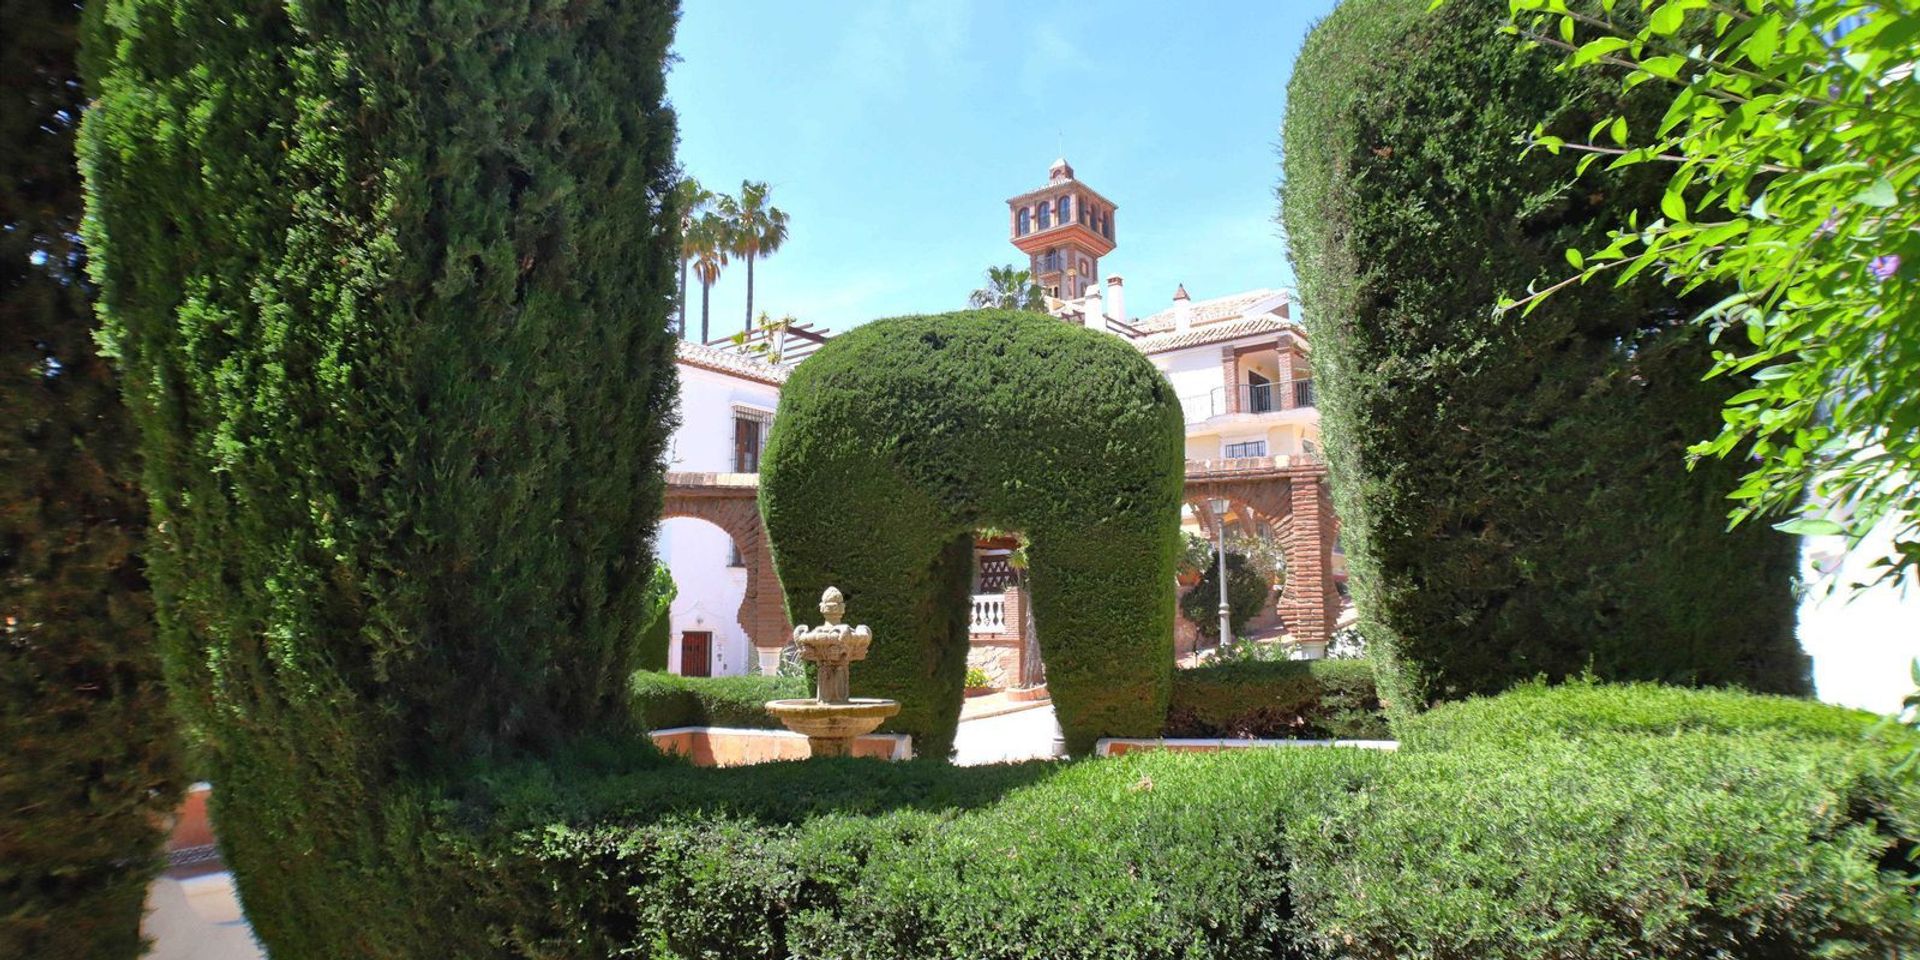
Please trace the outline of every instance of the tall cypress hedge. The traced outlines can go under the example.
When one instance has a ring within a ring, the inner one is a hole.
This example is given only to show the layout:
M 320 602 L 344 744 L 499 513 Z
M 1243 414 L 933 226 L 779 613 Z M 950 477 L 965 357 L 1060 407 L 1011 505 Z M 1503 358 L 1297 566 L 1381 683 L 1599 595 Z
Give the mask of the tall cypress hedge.
M 1808 693 L 1808 664 L 1793 638 L 1795 542 L 1760 525 L 1724 532 L 1737 463 L 1684 464 L 1685 445 L 1717 430 L 1719 404 L 1735 384 L 1702 381 L 1710 348 L 1688 319 L 1725 291 L 1680 295 L 1651 279 L 1563 290 L 1531 315 L 1492 312 L 1497 300 L 1567 275 L 1566 247 L 1593 247 L 1634 210 L 1656 209 L 1665 174 L 1648 166 L 1576 175 L 1574 155 L 1520 157 L 1517 139 L 1541 122 L 1570 141 L 1585 141 L 1592 123 L 1624 106 L 1634 131 L 1652 132 L 1670 91 L 1648 83 L 1622 105 L 1618 79 L 1600 72 L 1556 73 L 1559 57 L 1499 34 L 1503 5 L 1457 1 L 1429 14 L 1427 0 L 1348 0 L 1311 33 L 1289 86 L 1284 141 L 1283 218 L 1301 285 L 1336 495 L 1358 608 L 1385 669 L 1383 692 L 1401 708 L 1503 688 L 1536 674 L 1557 678 L 1590 670 L 1602 678 L 1741 685 L 1761 691 Z
M 94 322 L 77 233 L 83 207 L 73 137 L 84 98 L 78 75 L 79 5 L 55 0 L 8 0 L 0 9 L 0 206 L 0 851 L 0 957 L 133 958 L 141 952 L 139 928 L 146 886 L 159 868 L 163 824 L 179 799 L 181 775 L 154 645 L 151 602 L 139 554 L 146 512 L 138 485 L 133 433 L 112 372 L 93 345 Z
M 465 0 L 375 4 L 258 4 L 221 0 L 131 0 L 90 6 L 88 66 L 98 100 L 82 130 L 89 238 L 110 348 L 125 361 L 127 398 L 142 431 L 157 550 L 150 560 L 170 686 L 210 754 L 217 826 L 255 930 L 277 957 L 406 956 L 423 942 L 456 956 L 485 931 L 428 919 L 450 916 L 463 893 L 436 857 L 458 859 L 422 836 L 431 783 L 456 782 L 483 763 L 553 755 L 586 736 L 614 742 L 635 763 L 652 755 L 632 723 L 626 684 L 651 607 L 652 545 L 675 382 L 667 317 L 673 294 L 673 116 L 663 101 L 663 68 L 677 10 L 669 0 L 520 4 Z
M 833 340 L 796 370 L 784 391 L 762 466 L 760 503 L 793 620 L 816 624 L 819 595 L 830 584 L 845 591 L 849 620 L 870 625 L 876 635 L 867 659 L 851 671 L 854 694 L 897 698 L 903 707 L 888 729 L 912 733 L 918 754 L 944 758 L 950 750 L 963 690 L 973 532 L 987 526 L 1024 532 L 1028 540 L 1034 615 L 1050 689 L 1070 749 L 1081 754 L 1103 735 L 1153 736 L 1164 721 L 1173 657 L 1174 573 L 1183 472 L 1182 415 L 1168 383 L 1140 354 L 1121 340 L 1031 313 L 989 310 L 876 321 Z

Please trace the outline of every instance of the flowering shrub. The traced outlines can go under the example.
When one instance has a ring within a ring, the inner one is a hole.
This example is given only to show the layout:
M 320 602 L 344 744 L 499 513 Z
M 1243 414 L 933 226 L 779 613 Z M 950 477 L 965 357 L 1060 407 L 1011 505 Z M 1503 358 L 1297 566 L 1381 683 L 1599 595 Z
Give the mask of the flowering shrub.
M 1739 378 L 1745 388 L 1727 398 L 1721 430 L 1690 448 L 1694 458 L 1751 458 L 1752 464 L 1733 494 L 1735 519 L 1798 509 L 1802 515 L 1779 525 L 1791 532 L 1864 534 L 1883 518 L 1895 523 L 1897 549 L 1882 573 L 1891 580 L 1920 563 L 1920 329 L 1920 295 L 1910 273 L 1920 258 L 1920 152 L 1920 89 L 1912 70 L 1920 54 L 1920 3 L 1915 0 L 1746 0 L 1728 5 L 1676 0 L 1569 6 L 1562 0 L 1512 0 L 1513 30 L 1533 42 L 1567 51 L 1565 69 L 1612 68 L 1625 88 L 1661 83 L 1678 90 L 1663 117 L 1648 125 L 1617 115 L 1598 119 L 1581 143 L 1535 130 L 1529 149 L 1583 151 L 1580 167 L 1666 164 L 1672 171 L 1659 202 L 1597 247 L 1584 243 L 1565 254 L 1578 274 L 1516 302 L 1530 310 L 1556 290 L 1607 274 L 1621 284 L 1648 270 L 1681 290 L 1728 283 L 1734 291 L 1699 315 L 1717 344 L 1711 374 Z

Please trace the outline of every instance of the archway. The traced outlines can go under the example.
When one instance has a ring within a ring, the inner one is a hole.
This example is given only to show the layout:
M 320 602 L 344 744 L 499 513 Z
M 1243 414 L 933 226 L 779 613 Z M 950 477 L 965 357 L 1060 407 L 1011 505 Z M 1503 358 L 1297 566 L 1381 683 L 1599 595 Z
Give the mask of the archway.
M 1307 657 L 1323 655 L 1342 604 L 1338 589 L 1333 551 L 1337 530 L 1324 462 L 1285 457 L 1221 462 L 1222 468 L 1193 470 L 1187 474 L 1184 499 L 1205 530 L 1212 530 L 1211 499 L 1228 500 L 1230 511 L 1270 528 L 1278 538 L 1288 570 L 1278 604 L 1280 619 Z
M 1029 535 L 1033 610 L 1052 700 L 1071 751 L 1086 752 L 1100 736 L 1149 736 L 1161 729 L 1171 682 L 1174 567 L 1183 451 L 1182 410 L 1165 377 L 1139 352 L 1120 339 L 1026 312 L 981 311 L 873 322 L 832 341 L 795 371 L 786 388 L 762 467 L 763 506 L 793 610 L 804 609 L 831 583 L 845 591 L 851 616 L 872 626 L 875 641 L 853 677 L 856 692 L 902 702 L 890 729 L 914 734 L 917 752 L 942 757 L 950 751 L 966 667 L 969 589 L 976 530 L 988 525 Z
M 756 474 L 669 473 L 661 519 L 690 518 L 705 521 L 729 535 L 747 572 L 745 589 L 735 618 L 754 652 L 755 663 L 749 666 L 752 672 L 771 673 L 777 668 L 779 652 L 790 639 L 791 625 L 785 613 L 784 599 L 757 505 L 758 479 Z

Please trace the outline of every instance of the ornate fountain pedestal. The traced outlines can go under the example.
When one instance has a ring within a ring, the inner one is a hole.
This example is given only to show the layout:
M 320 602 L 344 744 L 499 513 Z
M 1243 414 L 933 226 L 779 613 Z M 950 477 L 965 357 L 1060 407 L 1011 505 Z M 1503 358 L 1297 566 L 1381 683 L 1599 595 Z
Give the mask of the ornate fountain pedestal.
M 866 625 L 851 627 L 842 624 L 845 606 L 840 590 L 829 586 L 823 593 L 819 609 L 826 621 L 818 627 L 795 626 L 793 636 L 801 658 L 816 664 L 817 679 L 815 698 L 768 701 L 765 708 L 789 729 L 807 736 L 813 757 L 850 756 L 854 739 L 871 732 L 901 709 L 898 701 L 849 697 L 849 664 L 865 658 L 873 635 Z

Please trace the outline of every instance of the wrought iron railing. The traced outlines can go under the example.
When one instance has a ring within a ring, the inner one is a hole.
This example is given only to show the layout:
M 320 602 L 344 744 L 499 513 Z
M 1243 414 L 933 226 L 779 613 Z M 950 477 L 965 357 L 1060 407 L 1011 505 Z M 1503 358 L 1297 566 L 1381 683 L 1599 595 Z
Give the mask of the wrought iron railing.
M 1248 414 L 1270 413 L 1287 409 L 1310 408 L 1316 406 L 1312 380 L 1304 379 L 1287 384 L 1264 383 L 1258 384 L 1240 384 L 1233 387 L 1215 387 L 1211 393 L 1211 417 L 1235 413 Z

